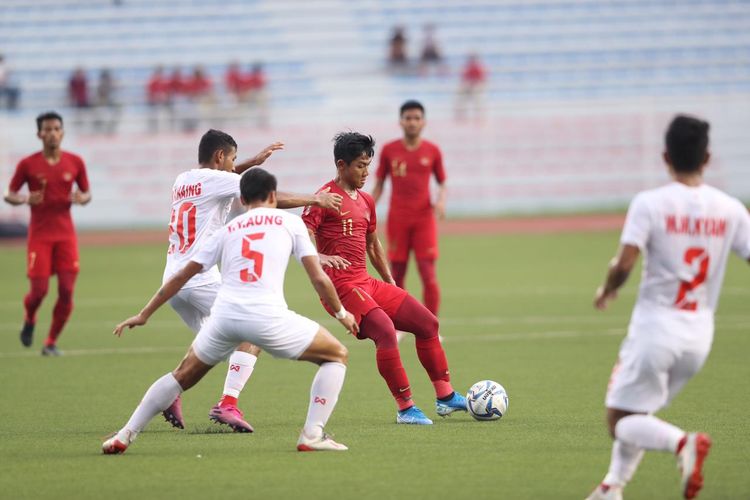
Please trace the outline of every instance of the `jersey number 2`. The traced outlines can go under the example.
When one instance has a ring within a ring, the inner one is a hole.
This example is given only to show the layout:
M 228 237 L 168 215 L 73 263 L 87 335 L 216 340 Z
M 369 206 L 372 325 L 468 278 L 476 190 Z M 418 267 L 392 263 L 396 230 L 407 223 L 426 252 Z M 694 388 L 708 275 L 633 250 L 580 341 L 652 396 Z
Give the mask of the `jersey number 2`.
M 265 233 L 252 233 L 244 236 L 242 242 L 242 256 L 247 259 L 251 260 L 254 264 L 252 271 L 248 269 L 244 269 L 240 271 L 240 278 L 242 282 L 252 283 L 259 280 L 262 276 L 264 255 L 260 252 L 255 251 L 251 249 L 251 242 L 257 240 L 263 239 Z
M 185 253 L 191 247 L 195 240 L 196 236 L 196 217 L 197 207 L 191 202 L 186 202 L 181 204 L 178 210 L 173 209 L 170 222 L 170 234 L 176 232 L 179 238 L 179 253 Z
M 684 255 L 684 262 L 692 266 L 697 260 L 698 268 L 698 272 L 691 281 L 681 281 L 677 297 L 675 301 L 675 306 L 682 310 L 695 311 L 697 308 L 697 302 L 693 301 L 688 301 L 686 297 L 688 292 L 692 291 L 705 282 L 707 275 L 709 264 L 709 256 L 704 248 L 692 247 L 687 249 Z

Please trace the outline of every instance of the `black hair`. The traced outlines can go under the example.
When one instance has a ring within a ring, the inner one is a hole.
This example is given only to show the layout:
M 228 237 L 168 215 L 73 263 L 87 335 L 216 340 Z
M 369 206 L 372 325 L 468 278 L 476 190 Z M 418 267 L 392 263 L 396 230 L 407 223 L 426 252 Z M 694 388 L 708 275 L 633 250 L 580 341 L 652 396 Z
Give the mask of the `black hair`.
M 199 144 L 198 160 L 200 164 L 203 164 L 209 162 L 216 151 L 220 149 L 227 153 L 233 148 L 237 149 L 237 143 L 229 134 L 215 129 L 209 129 L 202 137 Z
M 690 173 L 698 171 L 703 164 L 707 151 L 709 140 L 708 134 L 710 126 L 708 122 L 697 118 L 678 114 L 671 122 L 666 133 L 665 140 L 667 152 L 671 160 L 674 171 L 684 173 Z
M 256 167 L 249 170 L 241 176 L 240 189 L 241 196 L 245 203 L 250 203 L 256 201 L 266 201 L 271 192 L 276 191 L 277 187 L 277 181 L 275 177 L 267 171 Z
M 423 105 L 419 101 L 415 100 L 408 100 L 404 102 L 400 108 L 400 112 L 399 116 L 402 116 L 407 110 L 417 109 L 421 111 L 424 116 L 425 110 Z
M 334 161 L 342 160 L 348 164 L 360 157 L 363 153 L 369 157 L 374 156 L 374 151 L 375 141 L 372 136 L 350 131 L 351 132 L 341 132 L 334 137 Z
M 58 113 L 54 111 L 48 111 L 37 116 L 36 121 L 37 127 L 37 131 L 40 132 L 42 128 L 43 122 L 47 120 L 58 120 L 62 127 L 63 123 L 63 117 Z

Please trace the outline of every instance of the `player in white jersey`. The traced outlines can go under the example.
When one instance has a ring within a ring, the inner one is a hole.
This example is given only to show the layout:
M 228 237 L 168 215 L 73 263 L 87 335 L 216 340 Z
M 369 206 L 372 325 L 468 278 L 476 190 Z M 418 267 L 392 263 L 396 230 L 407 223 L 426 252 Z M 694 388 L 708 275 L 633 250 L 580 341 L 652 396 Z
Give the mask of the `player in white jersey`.
M 169 245 L 163 279 L 164 283 L 194 257 L 203 241 L 224 225 L 232 205 L 239 195 L 240 175 L 249 168 L 261 164 L 276 151 L 283 148 L 283 143 L 274 143 L 252 158 L 235 167 L 237 144 L 231 136 L 218 130 L 210 130 L 201 137 L 198 156 L 200 167 L 178 174 L 172 189 L 172 210 L 169 227 Z M 242 413 L 237 406 L 237 400 L 252 372 L 260 349 L 249 344 L 242 344 L 230 358 L 222 399 L 210 410 L 209 417 L 214 421 L 228 425 L 237 432 L 252 432 L 252 426 L 246 422 Z M 219 269 L 215 266 L 197 275 L 184 285 L 178 294 L 169 303 L 196 335 L 208 316 L 217 294 L 221 280 Z M 329 195 L 304 196 L 279 193 L 278 204 L 280 208 L 290 208 L 313 204 L 334 209 L 340 205 L 340 197 Z M 164 412 L 165 419 L 177 428 L 184 428 L 181 406 L 181 398 L 177 398 Z
M 624 486 L 632 477 L 646 449 L 675 453 L 681 476 L 681 488 L 685 498 L 695 498 L 703 483 L 702 466 L 711 445 L 709 435 L 701 433 L 689 433 L 652 415 L 669 404 L 685 385 L 702 367 L 709 353 L 714 334 L 714 315 L 729 253 L 733 252 L 746 260 L 750 259 L 750 216 L 745 206 L 721 191 L 703 183 L 703 171 L 708 161 L 708 123 L 692 117 L 677 116 L 667 129 L 664 159 L 675 182 L 662 187 L 640 193 L 633 200 L 628 211 L 617 256 L 611 262 L 605 283 L 597 290 L 594 307 L 604 310 L 630 274 L 640 253 L 644 254 L 642 280 L 626 337 L 623 342 L 608 386 L 606 402 L 609 431 L 614 440 L 609 472 L 588 499 L 621 499 Z
M 283 294 L 284 277 L 291 253 L 302 264 L 319 296 L 331 308 L 337 312 L 336 317 L 349 332 L 356 335 L 358 328 L 353 316 L 344 309 L 332 283 L 322 269 L 316 250 L 301 219 L 296 215 L 277 209 L 276 179 L 263 169 L 253 169 L 241 178 L 242 201 L 250 210 L 237 217 L 209 238 L 189 262 L 166 282 L 139 314 L 117 325 L 114 332 L 118 336 L 124 329 L 146 324 L 149 317 L 196 275 L 220 263 L 222 282 L 209 319 L 204 324 L 184 359 L 174 371 L 163 376 L 150 387 L 126 425 L 102 446 L 104 454 L 123 453 L 149 421 L 172 402 L 181 392 L 193 386 L 215 365 L 230 355 L 239 344 L 248 341 L 276 357 L 309 361 L 321 365 L 312 383 L 307 418 L 297 444 L 298 451 L 344 451 L 347 447 L 334 441 L 323 431 L 336 403 L 344 380 L 348 353 L 346 348 L 324 328 L 311 320 L 289 310 Z

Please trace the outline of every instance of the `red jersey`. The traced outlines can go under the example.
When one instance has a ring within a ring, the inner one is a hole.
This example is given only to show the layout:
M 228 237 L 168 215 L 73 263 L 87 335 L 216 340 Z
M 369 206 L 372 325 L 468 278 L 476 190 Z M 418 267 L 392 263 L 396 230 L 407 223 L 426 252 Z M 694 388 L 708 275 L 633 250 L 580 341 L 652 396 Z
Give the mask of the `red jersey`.
M 75 238 L 75 233 L 70 210 L 72 204 L 71 195 L 73 181 L 77 184 L 79 189 L 84 192 L 89 192 L 89 184 L 84 163 L 79 156 L 63 151 L 59 162 L 51 166 L 44 157 L 41 151 L 21 160 L 17 166 L 9 185 L 9 191 L 16 192 L 26 183 L 30 191 L 44 190 L 43 201 L 37 205 L 31 206 L 31 221 L 29 231 L 29 239 L 41 241 L 61 240 Z
M 392 192 L 389 212 L 408 213 L 430 211 L 432 207 L 430 195 L 430 177 L 434 175 L 438 183 L 442 184 L 446 178 L 440 150 L 436 145 L 424 139 L 415 150 L 408 150 L 403 141 L 399 139 L 386 144 L 382 149 L 376 176 L 380 180 L 384 180 L 390 174 L 392 183 Z
M 336 285 L 369 277 L 367 269 L 366 235 L 375 231 L 377 223 L 374 200 L 370 195 L 360 190 L 356 190 L 356 199 L 354 199 L 334 182 L 330 181 L 317 192 L 332 192 L 342 195 L 343 199 L 342 205 L 339 211 L 312 206 L 305 207 L 302 218 L 308 228 L 314 232 L 318 250 L 322 254 L 340 256 L 348 260 L 351 264 L 346 270 L 337 270 L 326 266 L 324 269 Z

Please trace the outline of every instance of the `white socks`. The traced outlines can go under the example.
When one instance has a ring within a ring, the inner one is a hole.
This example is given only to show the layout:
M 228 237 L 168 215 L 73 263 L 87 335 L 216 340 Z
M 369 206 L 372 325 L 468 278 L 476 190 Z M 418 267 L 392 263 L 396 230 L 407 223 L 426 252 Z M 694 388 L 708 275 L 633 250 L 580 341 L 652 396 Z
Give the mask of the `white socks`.
M 148 390 L 140 403 L 125 426 L 118 432 L 117 436 L 120 441 L 127 444 L 134 440 L 138 433 L 158 414 L 168 408 L 183 391 L 179 384 L 171 372 L 158 379 Z
M 307 417 L 303 431 L 308 438 L 314 438 L 322 435 L 323 430 L 334 409 L 345 378 L 346 368 L 344 364 L 336 362 L 322 363 L 312 383 L 310 395 L 310 402 Z
M 635 414 L 620 419 L 615 427 L 615 435 L 617 439 L 634 446 L 648 450 L 669 451 L 675 453 L 679 442 L 685 435 L 685 431 L 652 415 Z
M 229 368 L 226 376 L 223 394 L 231 397 L 238 398 L 240 394 L 252 373 L 256 362 L 258 358 L 254 355 L 241 351 L 234 351 L 229 360 Z
M 644 455 L 645 450 L 636 446 L 625 443 L 619 440 L 615 440 L 613 444 L 610 467 L 607 474 L 602 482 L 607 485 L 624 487 L 631 479 Z

